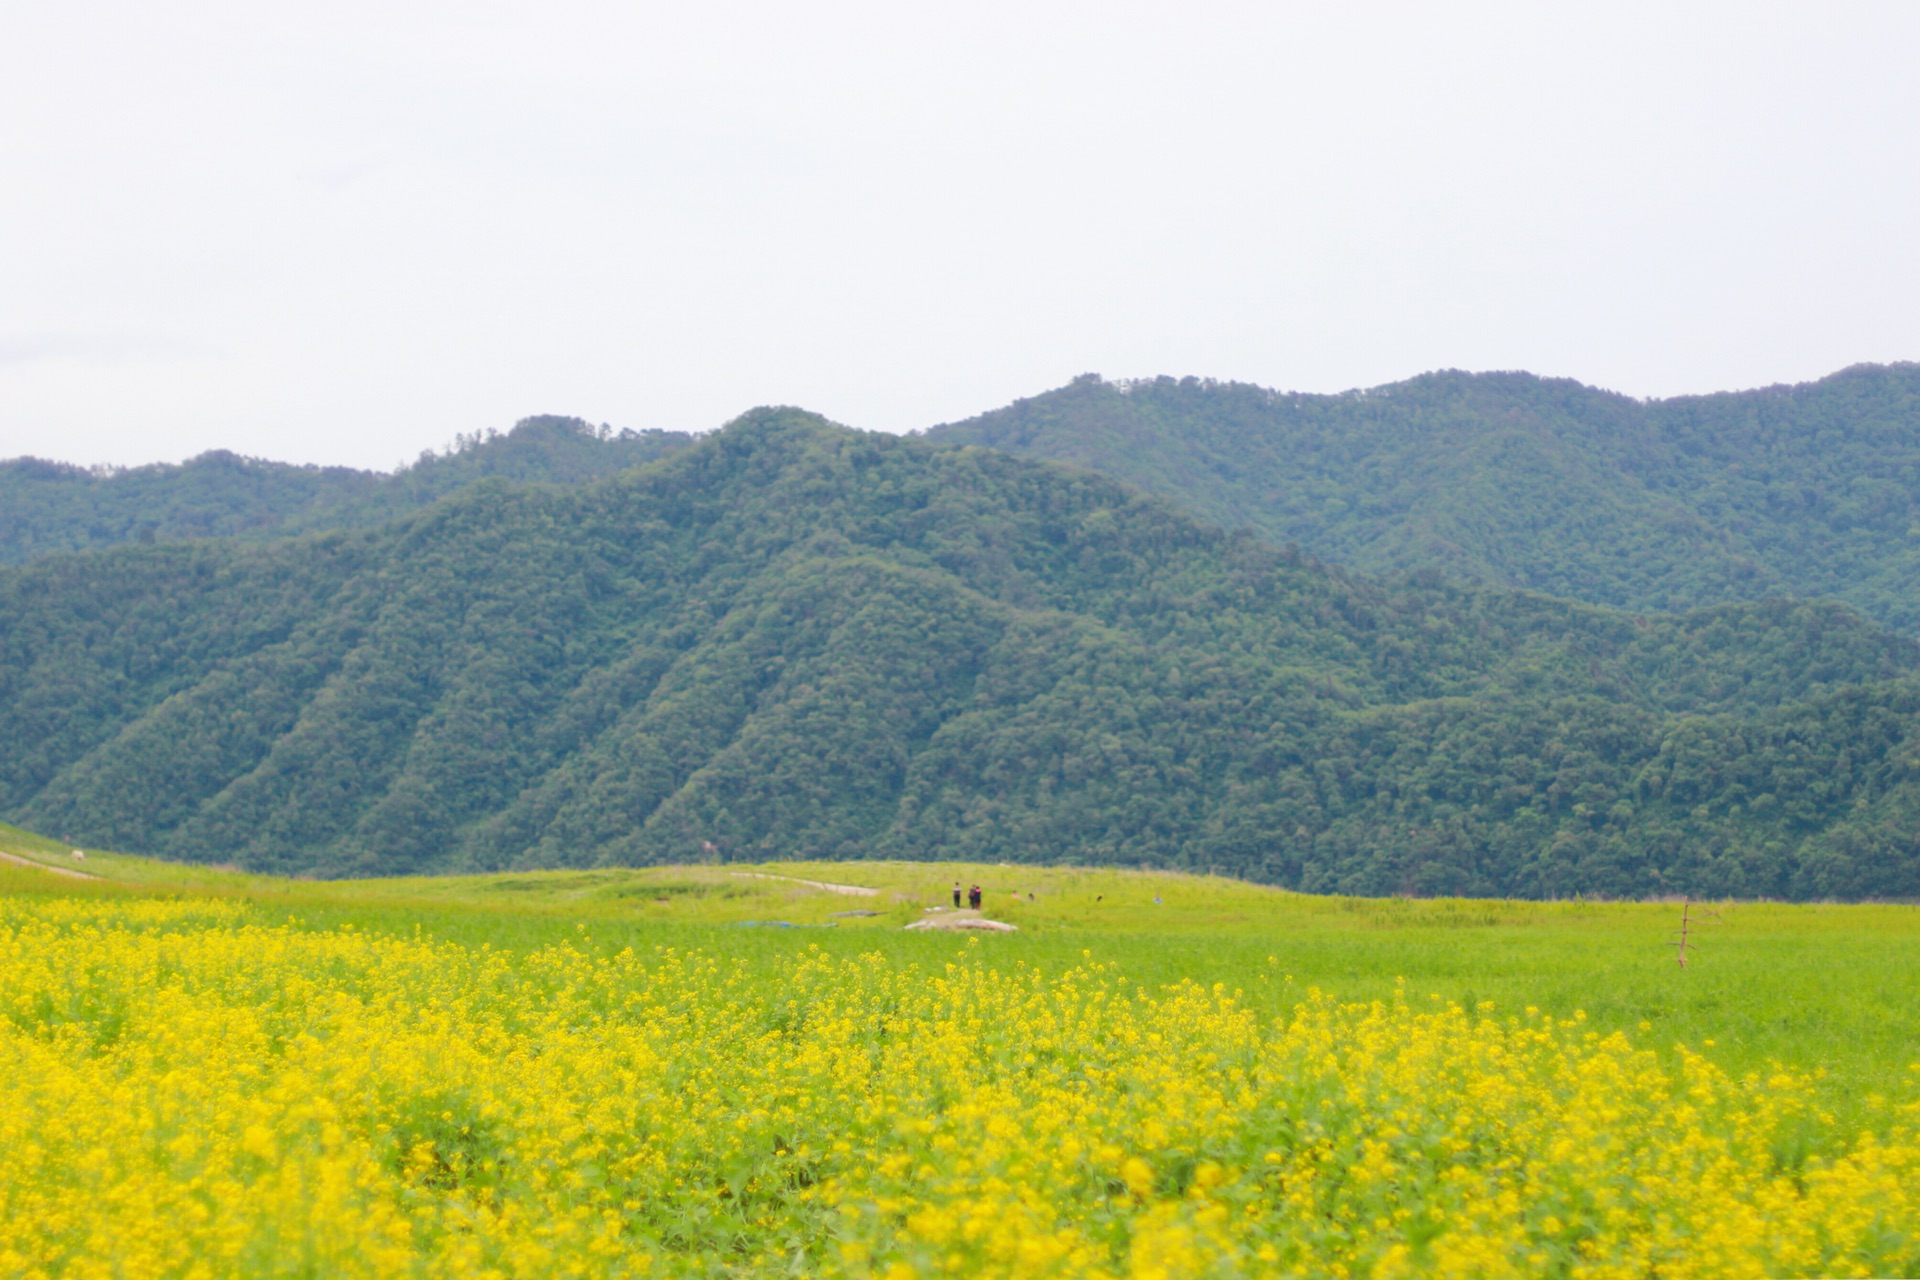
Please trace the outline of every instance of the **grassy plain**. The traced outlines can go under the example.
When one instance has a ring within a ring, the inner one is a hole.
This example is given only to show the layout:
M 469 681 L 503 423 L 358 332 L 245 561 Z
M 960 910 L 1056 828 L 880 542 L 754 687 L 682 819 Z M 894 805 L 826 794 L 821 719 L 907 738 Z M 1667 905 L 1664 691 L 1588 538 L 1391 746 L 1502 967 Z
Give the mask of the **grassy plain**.
M 87 852 L 0 827 L 0 1167 L 0 1213 L 35 1226 L 0 1263 L 25 1275 L 347 1274 L 730 1274 L 1172 1276 L 1260 1274 L 1885 1274 L 1920 1261 L 1918 910 L 1896 906 L 1717 905 L 1686 968 L 1673 961 L 1681 904 L 1318 899 L 1215 878 L 1091 869 L 879 862 L 611 869 L 349 882 L 292 881 Z M 955 878 L 986 890 L 985 912 L 1018 932 L 965 936 L 903 927 L 940 912 Z
M 1821 1098 L 1840 1115 L 1857 1112 L 1866 1099 L 1903 1088 L 1920 1056 L 1920 905 L 1707 903 L 1684 969 L 1674 961 L 1682 904 L 1349 898 L 1301 895 L 1223 878 L 1085 868 L 881 862 L 682 866 L 350 881 L 296 881 L 96 851 L 76 862 L 67 847 L 0 824 L 0 853 L 102 877 L 91 884 L 0 863 L 0 886 L 11 892 L 159 892 L 232 897 L 253 903 L 265 918 L 435 936 L 464 944 L 530 948 L 565 939 L 606 952 L 662 942 L 734 955 L 768 956 L 813 944 L 835 955 L 877 950 L 902 961 L 931 961 L 953 951 L 953 935 L 903 930 L 948 899 L 953 881 L 983 886 L 986 916 L 1016 924 L 1020 932 L 988 936 L 992 956 L 1052 968 L 1091 957 L 1120 966 L 1137 983 L 1226 983 L 1265 1018 L 1285 1014 L 1302 991 L 1317 987 L 1342 1000 L 1385 1000 L 1404 981 L 1412 995 L 1515 1013 L 1532 1006 L 1560 1018 L 1583 1012 L 1596 1029 L 1626 1032 L 1638 1046 L 1670 1056 L 1678 1044 L 1703 1053 L 1735 1075 L 1781 1063 L 1818 1074 Z M 872 888 L 874 896 L 849 896 L 810 888 L 805 880 Z

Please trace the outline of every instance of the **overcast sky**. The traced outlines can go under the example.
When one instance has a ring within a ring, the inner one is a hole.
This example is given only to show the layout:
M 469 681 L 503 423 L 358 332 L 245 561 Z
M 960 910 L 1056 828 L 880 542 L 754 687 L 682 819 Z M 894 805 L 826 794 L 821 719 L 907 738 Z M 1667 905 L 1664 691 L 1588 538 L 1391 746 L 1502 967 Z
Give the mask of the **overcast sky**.
M 1648 396 L 1805 380 L 1853 363 L 1920 356 L 1920 4 L 1039 4 L 444 3 L 0 3 L 0 450 L 93 463 L 175 460 L 218 446 L 272 458 L 388 467 L 462 433 L 549 411 L 630 427 L 711 428 L 756 403 L 798 403 L 855 426 L 899 431 L 973 414 L 1092 371 L 1112 377 L 1196 374 L 1320 392 L 1397 380 L 1434 367 L 1524 368 Z

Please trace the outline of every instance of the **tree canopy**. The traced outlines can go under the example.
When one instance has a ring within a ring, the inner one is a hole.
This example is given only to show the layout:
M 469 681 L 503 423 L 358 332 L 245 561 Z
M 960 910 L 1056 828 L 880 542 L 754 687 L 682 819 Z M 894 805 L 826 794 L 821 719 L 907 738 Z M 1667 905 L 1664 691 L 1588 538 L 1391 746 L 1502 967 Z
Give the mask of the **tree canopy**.
M 1859 897 L 1920 893 L 1920 648 L 1837 605 L 1770 600 L 1654 617 L 1417 572 L 1386 584 L 1194 519 L 1105 478 L 982 450 L 849 431 L 795 410 L 760 410 L 645 467 L 569 488 L 485 480 L 386 525 L 276 540 L 155 543 L 50 557 L 0 573 L 0 813 L 46 833 L 133 851 L 287 872 L 369 874 L 752 857 L 933 857 L 1208 868 L 1308 890 L 1529 895 L 1707 893 Z
M 1434 373 L 1393 385 L 1338 395 L 1283 394 L 1241 384 L 1170 378 L 1116 383 L 1093 377 L 928 434 L 942 443 L 981 445 L 1072 464 L 1119 478 L 1228 527 L 1246 528 L 1373 574 L 1430 568 L 1474 581 L 1516 586 L 1623 608 L 1671 611 L 1777 595 L 1844 600 L 1869 616 L 1910 633 L 1920 627 L 1920 364 L 1856 367 L 1805 385 L 1645 401 L 1522 373 Z
M 86 468 L 26 457 L 0 462 L 0 562 L 23 562 L 47 554 L 107 545 L 214 537 L 267 538 L 300 532 L 373 526 L 395 518 L 487 477 L 551 483 L 579 483 L 651 461 L 692 441 L 686 433 L 613 431 L 572 418 L 546 416 L 523 419 L 510 432 L 473 433 L 443 453 L 428 453 L 394 473 L 287 464 L 215 451 L 182 463 L 126 468 Z

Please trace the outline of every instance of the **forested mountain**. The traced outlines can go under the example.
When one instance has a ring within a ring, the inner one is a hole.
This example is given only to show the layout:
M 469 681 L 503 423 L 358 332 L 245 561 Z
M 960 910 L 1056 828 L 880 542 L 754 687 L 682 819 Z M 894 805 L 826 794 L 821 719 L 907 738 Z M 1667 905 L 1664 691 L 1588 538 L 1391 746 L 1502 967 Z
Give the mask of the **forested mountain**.
M 574 488 L 483 482 L 386 527 L 275 541 L 165 543 L 50 557 L 0 576 L 0 816 L 56 836 L 175 857 L 326 875 L 761 857 L 937 857 L 1211 868 L 1302 888 L 1383 893 L 1915 895 L 1920 882 L 1920 650 L 1836 606 L 1766 602 L 1653 618 L 1420 575 L 1388 588 L 1192 519 L 1106 479 L 974 449 L 847 431 L 797 411 L 761 410 L 644 469 Z
M 507 433 L 473 434 L 445 453 L 423 455 L 416 463 L 391 474 L 337 467 L 299 466 L 210 451 L 183 464 L 97 470 L 28 458 L 0 462 L 0 562 L 21 562 L 49 553 L 104 545 L 225 536 L 261 538 L 314 530 L 365 527 L 383 523 L 484 478 L 577 484 L 651 461 L 692 441 L 687 433 L 610 431 L 577 419 L 547 416 L 524 419 Z
M 1647 402 L 1534 375 L 1442 373 L 1340 396 L 1297 395 L 1189 378 L 1113 383 L 1092 376 L 968 421 L 935 427 L 927 435 L 941 444 L 978 444 L 1107 473 L 1231 529 L 1244 527 L 1371 575 L 1434 568 L 1448 575 L 1634 610 L 1677 611 L 1780 595 L 1838 600 L 1909 634 L 1920 628 L 1920 365 L 1860 366 L 1811 384 Z M 0 562 L 21 562 L 50 552 L 129 542 L 224 536 L 260 537 L 379 525 L 486 477 L 575 484 L 646 463 L 692 442 L 685 432 L 610 432 L 571 418 L 526 419 L 509 433 L 470 437 L 393 474 L 281 464 L 214 452 L 179 465 L 96 471 L 26 458 L 0 463 Z
M 1117 477 L 1230 527 L 1246 527 L 1371 574 L 1431 567 L 1452 575 L 1632 609 L 1680 610 L 1777 594 L 1843 600 L 1875 619 L 1909 632 L 1920 627 L 1920 365 L 1858 366 L 1811 384 L 1647 402 L 1528 374 L 1435 373 L 1390 386 L 1338 395 L 1303 395 L 1190 379 L 1110 383 L 1093 376 L 969 421 L 933 428 L 931 438 L 1066 462 Z

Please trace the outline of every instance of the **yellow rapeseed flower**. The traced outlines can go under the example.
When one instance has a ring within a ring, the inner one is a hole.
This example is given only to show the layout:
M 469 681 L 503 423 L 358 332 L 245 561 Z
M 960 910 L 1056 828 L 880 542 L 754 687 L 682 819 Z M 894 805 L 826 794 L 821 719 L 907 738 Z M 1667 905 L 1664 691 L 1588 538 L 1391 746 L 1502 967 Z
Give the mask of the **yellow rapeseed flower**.
M 1146 990 L 1092 957 L 1060 974 L 997 967 L 976 947 L 933 972 L 874 954 L 839 959 L 815 947 L 755 966 L 675 947 L 599 955 L 583 937 L 528 952 L 267 922 L 234 902 L 0 900 L 0 1276 L 122 1278 L 303 1274 L 333 1277 L 751 1275 L 1027 1277 L 1853 1275 L 1920 1273 L 1920 1105 L 1887 1100 L 1874 1133 L 1842 1134 L 1817 1107 L 1810 1077 L 1783 1067 L 1735 1080 L 1683 1047 L 1672 1065 L 1582 1020 L 1405 999 L 1352 1005 L 1311 990 L 1284 1020 L 1263 1023 L 1222 986 Z

